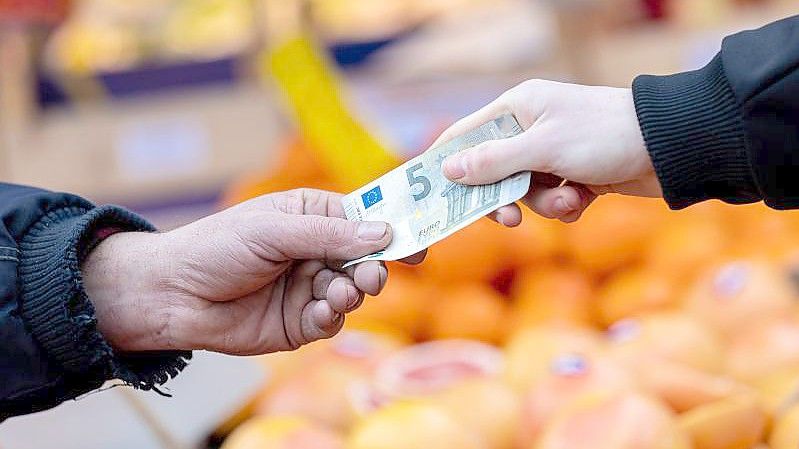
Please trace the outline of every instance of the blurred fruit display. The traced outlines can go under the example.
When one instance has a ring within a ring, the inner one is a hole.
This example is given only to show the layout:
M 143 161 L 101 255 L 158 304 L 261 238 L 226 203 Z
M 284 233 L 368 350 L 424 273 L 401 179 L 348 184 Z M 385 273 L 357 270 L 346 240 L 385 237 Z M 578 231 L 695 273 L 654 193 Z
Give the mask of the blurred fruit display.
M 796 290 L 790 279 L 782 268 L 764 260 L 750 259 L 740 259 L 724 263 L 713 267 L 699 279 L 685 298 L 685 309 L 703 321 L 723 338 L 732 339 L 755 321 L 767 320 L 791 315 L 795 311 Z
M 605 343 L 597 330 L 585 327 L 575 327 L 556 323 L 536 326 L 519 330 L 506 342 L 505 353 L 505 379 L 517 391 L 524 392 L 548 376 L 553 370 L 557 371 L 561 367 L 556 363 L 562 355 L 576 356 L 579 360 L 601 354 L 605 349 Z
M 679 427 L 674 413 L 661 403 L 645 395 L 634 393 L 608 393 L 585 398 L 556 418 L 544 431 L 541 437 L 533 447 L 544 449 L 568 448 L 584 448 L 587 443 L 596 448 L 646 448 L 669 449 L 687 449 L 692 447 L 688 435 Z
M 753 447 L 763 438 L 766 421 L 766 415 L 758 398 L 751 395 L 740 395 L 703 405 L 683 414 L 680 418 L 680 426 L 691 438 L 696 449 L 744 449 Z
M 650 236 L 665 211 L 659 204 L 649 200 L 618 197 L 608 197 L 598 202 L 576 223 L 566 233 L 566 246 L 575 263 L 581 268 L 594 274 L 601 275 L 634 263 L 640 261 Z
M 364 306 L 349 317 L 345 333 L 328 342 L 316 343 L 294 354 L 263 357 L 264 363 L 276 376 L 260 396 L 252 419 L 258 422 L 287 416 L 336 435 L 335 443 L 353 449 L 442 447 L 488 449 L 609 448 L 618 449 L 693 448 L 698 449 L 795 448 L 799 437 L 799 326 L 796 242 L 796 217 L 791 212 L 776 212 L 761 206 L 734 207 L 711 202 L 676 214 L 647 199 L 601 198 L 580 224 L 565 225 L 524 214 L 527 221 L 511 233 L 486 219 L 432 248 L 427 262 L 415 268 L 392 263 L 390 281 L 382 296 L 366 298 Z M 324 182 L 317 166 L 295 162 L 256 189 L 283 188 L 282 177 L 293 173 L 297 182 Z M 331 355 L 331 347 L 360 339 L 370 356 Z M 752 233 L 740 225 L 780 233 L 763 237 L 768 247 L 741 238 Z M 296 159 L 302 146 L 292 145 L 287 155 Z
M 795 405 L 777 418 L 771 433 L 769 440 L 770 447 L 773 449 L 787 449 L 799 446 L 799 405 Z
M 340 338 L 320 344 L 309 354 L 284 354 L 283 358 L 265 359 L 265 363 L 272 368 L 273 377 L 268 389 L 256 401 L 253 408 L 255 415 L 265 416 L 300 415 L 332 429 L 341 430 L 349 428 L 358 416 L 360 404 L 353 399 L 360 384 L 366 384 L 374 374 L 381 361 L 403 346 L 403 341 L 377 334 L 358 332 L 348 332 Z M 304 376 L 295 376 L 298 371 L 304 372 Z
M 0 5 L 0 22 L 8 20 L 52 23 L 67 19 L 48 42 L 47 66 L 58 74 L 85 75 L 95 72 L 128 70 L 142 65 L 160 64 L 165 62 L 209 59 L 246 54 L 262 43 L 263 32 L 270 34 L 275 23 L 261 24 L 262 16 L 276 17 L 278 27 L 292 27 L 283 14 L 301 4 L 308 7 L 309 15 L 320 37 L 328 42 L 355 42 L 386 39 L 399 35 L 445 12 L 489 2 L 485 0 L 386 0 L 379 2 L 366 2 L 358 0 L 25 0 L 1 0 Z M 75 6 L 67 17 L 69 4 Z
M 348 449 L 412 449 L 430 447 L 445 449 L 483 449 L 478 437 L 471 430 L 462 425 L 449 413 L 433 404 L 420 401 L 404 401 L 388 405 L 363 419 L 352 431 L 347 445 Z
M 579 325 L 592 323 L 592 304 L 595 299 L 595 286 L 592 279 L 583 272 L 572 267 L 541 267 L 534 266 L 520 270 L 516 275 L 511 293 L 511 297 L 514 302 L 514 312 L 508 316 L 516 329 L 549 322 L 561 322 Z M 558 298 L 554 302 L 551 298 Z
M 744 449 L 749 448 L 798 449 L 799 438 L 799 215 L 754 205 L 734 207 L 711 201 L 680 212 L 669 211 L 660 201 L 610 196 L 599 198 L 578 223 L 567 225 L 525 212 L 522 226 L 509 230 L 485 219 L 432 247 L 426 262 L 416 268 L 390 263 L 391 277 L 382 295 L 366 298 L 362 307 L 349 316 L 341 335 L 294 352 L 261 357 L 270 379 L 256 397 L 225 424 L 223 449 L 402 449 L 406 448 L 511 449 Z M 299 30 L 281 40 L 268 42 L 261 71 L 283 93 L 298 133 L 286 139 L 270 166 L 232 184 L 223 200 L 226 205 L 271 192 L 303 187 L 342 191 L 356 187 L 400 162 L 393 152 L 348 110 L 339 78 L 320 49 L 325 42 L 394 37 L 448 10 L 469 7 L 489 0 L 311 0 L 316 37 Z M 258 6 L 288 5 L 294 0 L 0 0 L 0 21 L 56 22 L 72 13 L 47 42 L 45 65 L 55 72 L 77 75 L 118 71 L 171 60 L 207 60 L 256 51 L 264 45 L 258 23 Z M 708 20 L 732 2 L 724 0 L 641 1 L 655 18 L 672 15 L 683 22 Z
M 84 76 L 99 72 L 110 72 L 127 70 L 146 64 L 160 64 L 171 61 L 203 60 L 240 54 L 255 42 L 256 29 L 253 19 L 253 3 L 249 0 L 143 0 L 132 2 L 117 0 L 78 0 L 64 23 L 57 28 L 47 44 L 45 64 L 53 73 Z
M 510 318 L 508 303 L 503 296 L 489 285 L 481 284 L 468 284 L 439 292 L 433 302 L 427 305 L 430 320 L 428 337 L 436 339 L 459 338 L 470 338 L 495 343 L 502 342 L 508 329 L 508 322 Z
M 432 247 L 425 263 L 414 267 L 391 263 L 389 284 L 379 297 L 367 297 L 361 308 L 348 316 L 343 334 L 292 353 L 263 356 L 262 360 L 271 380 L 236 419 L 242 423 L 229 436 L 224 449 L 250 448 L 248 441 L 261 441 L 261 447 L 376 449 L 458 448 L 473 449 L 694 449 L 797 448 L 799 427 L 799 221 L 795 213 L 774 211 L 760 205 L 734 207 L 711 201 L 679 212 L 669 211 L 661 201 L 609 196 L 598 199 L 576 224 L 566 225 L 525 212 L 522 226 L 510 230 L 484 219 Z M 360 168 L 359 176 L 374 177 L 392 158 L 346 110 L 336 92 L 335 78 L 306 37 L 299 36 L 280 51 L 303 53 L 316 71 L 307 83 L 287 83 L 280 62 L 293 59 L 279 53 L 267 58 L 293 109 L 301 138 L 289 141 L 281 158 L 269 171 L 238 182 L 224 199 L 229 204 L 272 191 L 304 186 L 341 190 L 352 188 L 341 176 L 342 167 L 352 166 L 352 155 L 379 150 L 378 162 Z M 322 102 L 332 123 L 343 123 L 344 132 L 313 124 L 303 99 L 323 86 L 332 93 Z M 329 141 L 339 131 L 355 136 L 349 153 Z M 399 7 L 397 2 L 385 2 L 386 10 Z
M 610 325 L 627 317 L 632 317 L 667 309 L 680 297 L 677 293 L 681 286 L 673 280 L 663 276 L 663 270 L 656 269 L 649 267 L 637 267 L 621 272 L 605 282 L 595 298 L 591 298 L 591 304 L 598 321 L 605 325 Z
M 280 449 L 284 448 L 307 449 L 343 449 L 344 445 L 340 437 L 333 432 L 307 419 L 290 417 L 271 417 L 253 419 L 235 430 L 225 442 L 222 449 Z
M 540 438 L 545 429 L 549 428 L 554 419 L 581 402 L 597 395 L 635 391 L 636 385 L 632 376 L 613 360 L 595 355 L 591 356 L 566 352 L 552 358 L 550 368 L 543 378 L 532 385 L 527 392 L 522 393 L 522 409 L 520 425 L 516 432 L 518 445 L 524 448 Z

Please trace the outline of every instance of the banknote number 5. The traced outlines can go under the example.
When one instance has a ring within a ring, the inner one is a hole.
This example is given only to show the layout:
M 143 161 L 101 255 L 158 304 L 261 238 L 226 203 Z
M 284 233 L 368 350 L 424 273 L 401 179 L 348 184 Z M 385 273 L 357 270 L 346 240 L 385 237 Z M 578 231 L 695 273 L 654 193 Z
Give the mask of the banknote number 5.
M 423 164 L 419 163 L 407 169 L 406 172 L 409 184 L 413 191 L 414 186 L 420 184 L 422 185 L 422 191 L 416 194 L 412 194 L 415 201 L 419 201 L 422 200 L 428 196 L 432 188 L 430 180 L 424 176 L 417 176 L 413 174 L 423 168 Z

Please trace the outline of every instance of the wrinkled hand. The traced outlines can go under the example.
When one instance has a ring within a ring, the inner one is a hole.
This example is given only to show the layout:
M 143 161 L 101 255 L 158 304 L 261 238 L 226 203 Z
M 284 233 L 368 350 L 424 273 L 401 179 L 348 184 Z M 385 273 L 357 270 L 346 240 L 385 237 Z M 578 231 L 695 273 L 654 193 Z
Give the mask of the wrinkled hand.
M 259 354 L 294 349 L 313 341 L 331 337 L 341 329 L 345 314 L 360 306 L 365 293 L 375 295 L 384 287 L 388 272 L 381 262 L 367 262 L 345 270 L 340 270 L 341 261 L 352 260 L 383 249 L 391 240 L 391 227 L 381 222 L 350 222 L 344 219 L 339 195 L 316 190 L 296 190 L 262 196 L 172 231 L 161 234 L 121 233 L 109 237 L 90 254 L 82 268 L 86 292 L 95 306 L 100 331 L 115 348 L 121 351 L 184 349 L 205 349 L 239 355 Z
M 487 142 L 446 159 L 443 172 L 451 180 L 467 184 L 483 184 L 496 182 L 520 171 L 533 171 L 533 186 L 522 202 L 541 215 L 567 222 L 575 221 L 598 195 L 612 193 L 640 196 L 663 196 L 640 131 L 631 91 L 627 89 L 574 85 L 533 79 L 511 89 L 479 111 L 459 121 L 443 133 L 434 146 L 447 141 L 506 113 L 512 112 L 526 131 L 513 138 Z M 514 227 L 522 217 L 517 205 L 511 205 L 496 211 L 494 218 L 504 224 Z

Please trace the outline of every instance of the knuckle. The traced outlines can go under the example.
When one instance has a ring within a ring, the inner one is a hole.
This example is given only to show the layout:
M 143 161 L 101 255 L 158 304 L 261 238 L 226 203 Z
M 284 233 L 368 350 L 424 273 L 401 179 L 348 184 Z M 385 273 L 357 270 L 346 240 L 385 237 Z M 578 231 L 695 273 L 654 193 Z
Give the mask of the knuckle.
M 290 196 L 292 196 L 301 197 L 303 192 L 306 188 L 295 188 L 285 191 L 284 193 Z
M 319 274 L 325 269 L 325 265 L 320 261 L 317 260 L 308 261 L 303 263 L 297 271 L 299 277 L 312 279 Z
M 548 219 L 556 219 L 560 216 L 556 213 L 550 208 L 544 207 L 540 207 L 540 206 L 535 208 L 535 212 L 537 213 L 541 216 Z
M 304 335 L 296 336 L 291 333 L 287 334 L 286 344 L 289 351 L 295 351 L 302 347 L 302 342 L 308 339 Z
M 303 210 L 303 199 L 301 189 L 295 189 L 286 191 L 273 193 L 265 195 L 249 202 L 249 206 L 254 210 L 260 210 L 267 206 L 283 213 L 288 214 L 297 214 Z
M 483 173 L 492 169 L 494 164 L 494 158 L 492 153 L 488 149 L 482 146 L 476 148 L 468 154 L 466 160 L 467 174 L 474 175 L 478 175 Z
M 307 192 L 306 193 L 307 189 L 303 188 L 295 189 L 286 192 L 285 197 L 285 209 L 286 213 L 298 215 L 303 213 L 305 200 Z
M 514 88 L 514 94 L 509 97 L 508 101 L 510 109 L 521 113 L 523 117 L 518 117 L 525 123 L 530 124 L 534 122 L 534 116 L 531 116 L 531 111 L 537 111 L 540 113 L 544 104 L 546 104 L 551 93 L 553 84 L 548 80 L 532 79 L 523 82 Z
M 340 223 L 329 220 L 312 220 L 310 224 L 313 235 L 318 239 L 319 243 L 330 245 L 331 244 L 338 244 L 345 240 L 348 235 L 348 229 Z
M 512 110 L 514 103 L 514 98 L 518 96 L 519 92 L 519 84 L 501 94 L 495 101 L 499 109 L 504 110 Z
M 532 92 L 540 89 L 545 81 L 538 79 L 530 79 L 520 83 L 515 89 L 518 89 L 519 92 L 531 93 Z
M 455 122 L 449 127 L 441 133 L 437 140 L 443 143 L 447 142 L 452 139 L 453 131 L 458 125 L 459 122 Z

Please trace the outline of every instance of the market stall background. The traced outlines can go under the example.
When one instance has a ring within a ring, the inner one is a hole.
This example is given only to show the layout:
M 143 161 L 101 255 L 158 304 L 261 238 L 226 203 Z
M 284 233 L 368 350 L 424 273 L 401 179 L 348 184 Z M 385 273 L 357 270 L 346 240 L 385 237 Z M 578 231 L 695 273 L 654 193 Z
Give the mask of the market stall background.
M 393 265 L 388 289 L 349 318 L 345 334 L 294 353 L 244 359 L 203 353 L 171 386 L 171 400 L 116 387 L 37 415 L 12 419 L 0 427 L 0 447 L 151 448 L 391 448 L 441 447 L 491 449 L 596 447 L 619 448 L 795 448 L 799 443 L 799 284 L 799 215 L 756 206 L 734 207 L 711 202 L 674 214 L 658 201 L 605 196 L 576 224 L 567 226 L 527 214 L 524 226 L 510 232 L 484 220 L 433 248 L 428 262 L 415 269 Z M 293 1 L 271 0 L 102 0 L 25 2 L 0 0 L 0 176 L 5 180 L 76 192 L 100 202 L 121 202 L 167 229 L 260 193 L 305 186 L 347 191 L 425 149 L 443 128 L 520 81 L 534 77 L 626 87 L 637 73 L 667 73 L 701 67 L 718 49 L 723 35 L 799 12 L 796 2 L 740 0 L 581 0 Z

